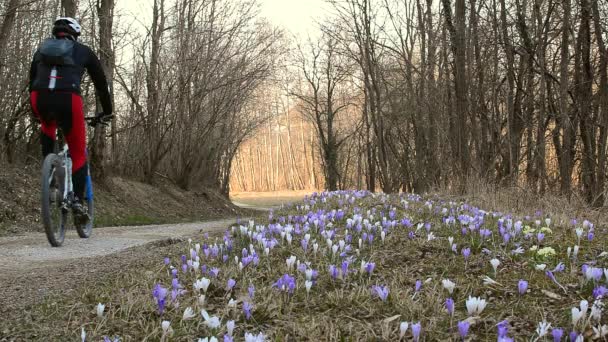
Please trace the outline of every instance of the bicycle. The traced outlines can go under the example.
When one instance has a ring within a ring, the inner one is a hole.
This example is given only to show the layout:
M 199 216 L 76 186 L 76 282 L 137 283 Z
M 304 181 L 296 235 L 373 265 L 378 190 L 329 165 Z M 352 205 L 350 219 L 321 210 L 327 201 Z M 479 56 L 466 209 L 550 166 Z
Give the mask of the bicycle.
M 43 162 L 42 173 L 42 192 L 41 196 L 42 208 L 42 219 L 48 241 L 54 247 L 58 247 L 63 244 L 65 237 L 65 232 L 68 225 L 68 217 L 75 200 L 72 181 L 72 162 L 67 143 L 63 142 L 63 149 L 58 153 L 53 153 L 48 155 Z M 74 224 L 77 232 L 80 238 L 88 238 L 91 236 L 94 219 L 94 204 L 93 189 L 89 167 L 89 172 L 86 177 L 85 197 L 83 200 L 88 211 L 89 219 L 88 223 L 84 225 Z M 102 121 L 97 117 L 84 117 L 89 126 L 107 125 L 107 122 Z M 62 140 L 63 135 L 60 129 L 59 139 Z

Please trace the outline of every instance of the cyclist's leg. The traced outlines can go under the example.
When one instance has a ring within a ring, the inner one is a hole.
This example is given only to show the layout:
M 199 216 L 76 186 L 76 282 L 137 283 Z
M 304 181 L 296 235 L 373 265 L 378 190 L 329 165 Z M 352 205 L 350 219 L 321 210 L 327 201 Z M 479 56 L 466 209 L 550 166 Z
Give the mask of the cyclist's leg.
M 72 162 L 72 180 L 75 194 L 79 200 L 84 199 L 84 195 L 88 170 L 86 159 L 86 131 L 83 108 L 83 100 L 78 94 L 71 94 L 71 113 L 70 117 L 65 117 L 63 121 L 69 130 L 64 129 L 66 141 L 68 145 Z
M 36 117 L 40 120 L 41 124 L 41 141 L 42 153 L 43 159 L 49 154 L 53 152 L 56 136 L 57 124 L 55 120 L 45 120 L 41 114 L 40 110 L 39 101 L 40 96 L 38 91 L 32 92 L 30 97 L 32 109 Z

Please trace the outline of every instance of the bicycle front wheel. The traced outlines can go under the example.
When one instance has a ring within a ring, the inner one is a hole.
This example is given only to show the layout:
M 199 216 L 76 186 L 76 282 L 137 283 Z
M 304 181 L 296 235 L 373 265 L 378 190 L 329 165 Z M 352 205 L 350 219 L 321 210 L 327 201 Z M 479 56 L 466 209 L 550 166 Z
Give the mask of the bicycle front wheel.
M 65 230 L 67 221 L 68 211 L 63 205 L 64 200 L 63 195 L 64 174 L 63 170 L 60 166 L 60 161 L 57 155 L 51 154 L 45 158 L 43 163 L 41 185 L 42 183 L 41 204 L 41 208 L 42 220 L 49 243 L 54 247 L 58 247 L 62 245 L 65 237 Z

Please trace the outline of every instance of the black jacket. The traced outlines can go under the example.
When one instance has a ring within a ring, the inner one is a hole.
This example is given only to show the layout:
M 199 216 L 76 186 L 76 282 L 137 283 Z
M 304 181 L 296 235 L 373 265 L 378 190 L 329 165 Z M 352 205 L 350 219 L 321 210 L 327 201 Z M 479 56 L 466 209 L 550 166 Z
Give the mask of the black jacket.
M 99 60 L 95 54 L 89 47 L 74 41 L 70 64 L 55 66 L 57 70 L 53 89 L 57 91 L 66 91 L 80 94 L 81 91 L 80 86 L 85 70 L 87 71 L 93 82 L 105 115 L 112 115 L 112 104 L 108 84 L 103 69 Z M 34 55 L 30 70 L 29 85 L 30 92 L 38 90 L 49 90 L 49 85 L 52 78 L 51 73 L 53 66 L 49 65 L 43 61 L 43 57 L 39 49 Z

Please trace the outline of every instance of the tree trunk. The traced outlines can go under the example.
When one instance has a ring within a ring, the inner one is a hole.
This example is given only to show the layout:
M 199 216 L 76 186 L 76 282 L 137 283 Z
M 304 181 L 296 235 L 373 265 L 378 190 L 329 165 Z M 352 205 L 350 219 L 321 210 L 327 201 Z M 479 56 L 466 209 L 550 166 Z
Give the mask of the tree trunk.
M 113 88 L 112 83 L 114 71 L 114 52 L 112 46 L 112 30 L 113 22 L 114 0 L 100 0 L 101 2 L 98 8 L 99 28 L 99 54 L 101 63 L 110 87 L 110 92 L 113 100 Z M 93 141 L 91 148 L 90 159 L 92 170 L 97 179 L 104 182 L 108 175 L 106 167 L 106 130 L 104 125 L 98 125 L 95 129 Z M 115 136 L 115 120 L 112 120 L 112 137 Z M 97 112 L 101 112 L 101 107 L 98 102 L 97 108 Z M 112 147 L 115 148 L 115 140 L 113 138 Z
M 61 5 L 63 10 L 64 16 L 73 18 L 77 16 L 76 15 L 78 7 L 78 1 L 76 0 L 61 0 Z

